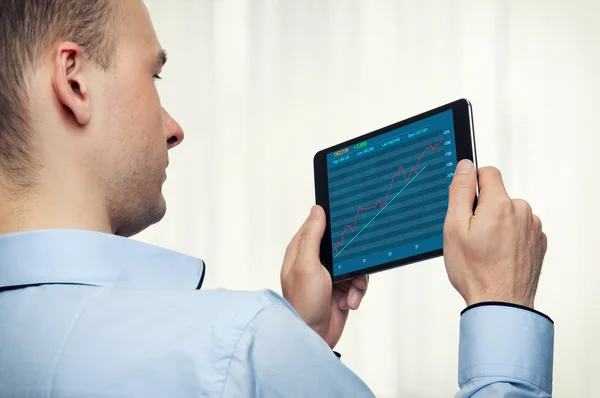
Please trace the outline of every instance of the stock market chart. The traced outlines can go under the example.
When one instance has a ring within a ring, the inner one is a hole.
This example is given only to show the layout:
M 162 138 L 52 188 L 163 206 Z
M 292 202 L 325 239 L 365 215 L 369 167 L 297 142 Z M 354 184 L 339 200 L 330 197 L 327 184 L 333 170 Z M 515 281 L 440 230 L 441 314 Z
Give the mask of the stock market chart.
M 456 162 L 452 111 L 449 110 L 418 122 L 328 154 L 328 173 L 332 250 L 334 274 L 338 275 L 411 256 L 442 247 L 442 235 L 448 200 L 448 188 L 451 182 Z

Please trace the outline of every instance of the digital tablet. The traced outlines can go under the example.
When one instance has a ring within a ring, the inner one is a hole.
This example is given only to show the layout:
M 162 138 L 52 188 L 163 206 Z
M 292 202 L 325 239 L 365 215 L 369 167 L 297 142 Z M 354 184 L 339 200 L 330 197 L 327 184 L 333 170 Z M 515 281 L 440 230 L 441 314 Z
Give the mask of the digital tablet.
M 324 208 L 327 221 L 325 233 L 321 243 L 320 255 L 322 263 L 329 271 L 334 282 L 373 273 L 443 255 L 443 227 L 448 205 L 448 191 L 457 162 L 463 159 L 471 159 L 477 167 L 472 109 L 470 102 L 464 98 L 319 151 L 314 157 L 314 172 L 316 203 Z

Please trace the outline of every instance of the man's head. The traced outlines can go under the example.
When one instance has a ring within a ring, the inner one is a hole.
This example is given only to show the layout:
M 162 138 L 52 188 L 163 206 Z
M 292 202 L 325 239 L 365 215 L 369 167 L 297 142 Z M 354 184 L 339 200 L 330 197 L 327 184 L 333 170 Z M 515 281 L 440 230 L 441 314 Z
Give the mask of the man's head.
M 39 222 L 28 220 L 23 228 L 66 227 L 97 229 L 126 236 L 134 234 L 163 218 L 166 207 L 161 191 L 168 162 L 168 150 L 181 142 L 183 135 L 180 127 L 161 106 L 155 83 L 166 58 L 157 38 L 148 13 L 141 0 L 0 0 L 0 199 L 21 205 L 21 213 L 25 218 L 33 205 L 47 207 Z

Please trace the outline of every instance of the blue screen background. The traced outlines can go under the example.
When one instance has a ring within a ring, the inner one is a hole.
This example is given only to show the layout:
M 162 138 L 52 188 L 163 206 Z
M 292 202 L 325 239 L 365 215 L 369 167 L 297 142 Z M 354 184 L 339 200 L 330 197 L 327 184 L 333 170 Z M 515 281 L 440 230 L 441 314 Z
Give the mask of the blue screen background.
M 452 110 L 448 110 L 362 142 L 327 154 L 333 271 L 336 276 L 441 248 L 443 241 L 443 227 L 448 201 L 448 190 L 457 163 L 454 126 Z

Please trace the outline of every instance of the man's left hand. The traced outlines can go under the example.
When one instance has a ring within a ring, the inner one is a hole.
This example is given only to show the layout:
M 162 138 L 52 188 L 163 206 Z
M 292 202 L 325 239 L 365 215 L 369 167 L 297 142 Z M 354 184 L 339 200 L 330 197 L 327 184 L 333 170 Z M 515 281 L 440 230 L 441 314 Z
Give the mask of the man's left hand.
M 280 276 L 284 298 L 293 306 L 306 323 L 322 337 L 329 345 L 333 349 L 341 337 L 350 309 L 354 310 L 358 309 L 368 287 L 368 277 L 360 277 L 332 285 L 331 276 L 325 267 L 321 264 L 319 255 L 321 240 L 325 231 L 326 219 L 324 210 L 319 206 L 314 206 L 308 218 L 293 238 L 287 248 Z

